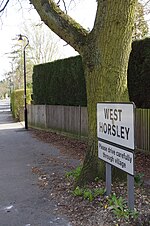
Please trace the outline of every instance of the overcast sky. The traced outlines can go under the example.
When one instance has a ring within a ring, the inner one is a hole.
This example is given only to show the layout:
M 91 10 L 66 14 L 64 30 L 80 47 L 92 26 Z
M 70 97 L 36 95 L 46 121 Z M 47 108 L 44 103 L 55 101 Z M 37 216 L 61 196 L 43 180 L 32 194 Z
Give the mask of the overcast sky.
M 11 52 L 11 48 L 14 43 L 15 45 L 16 40 L 12 40 L 19 34 L 23 32 L 20 31 L 23 30 L 24 24 L 25 23 L 29 24 L 31 23 L 40 21 L 40 19 L 38 15 L 34 9 L 31 10 L 31 7 L 28 0 L 24 0 L 20 1 L 22 5 L 19 5 L 17 0 L 13 0 L 8 4 L 7 9 L 3 14 L 1 17 L 0 26 L 0 80 L 4 79 L 3 75 L 11 70 L 10 58 L 9 60 L 6 53 L 7 53 Z M 83 26 L 86 28 L 92 28 L 94 21 L 96 9 L 96 1 L 94 0 L 85 0 L 79 1 L 81 0 L 72 1 L 72 2 L 76 2 L 76 4 L 72 3 L 70 7 L 69 15 L 70 15 Z M 64 57 L 69 57 L 69 56 L 77 54 L 71 47 L 67 46 L 63 47 L 64 43 L 62 42 L 61 41 L 62 50 L 61 48 L 62 53 L 63 51 Z M 23 34 L 26 35 L 28 34 Z

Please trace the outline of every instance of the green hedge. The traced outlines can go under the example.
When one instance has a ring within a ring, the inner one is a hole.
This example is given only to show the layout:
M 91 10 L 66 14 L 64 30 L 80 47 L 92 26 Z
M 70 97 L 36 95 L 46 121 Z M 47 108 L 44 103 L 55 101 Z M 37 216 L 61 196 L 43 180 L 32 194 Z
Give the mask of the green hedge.
M 33 103 L 36 104 L 62 105 L 68 105 L 79 106 L 77 105 L 85 106 L 87 105 L 86 92 L 86 88 L 84 74 L 82 65 L 82 61 L 80 56 L 75 56 L 77 57 L 73 57 L 65 59 L 59 60 L 45 64 L 35 65 L 33 69 Z
M 133 101 L 136 105 L 136 107 L 141 108 L 150 108 L 150 38 L 147 38 L 143 40 L 134 41 L 132 44 L 132 49 L 129 60 L 128 71 L 128 88 L 130 101 Z
M 23 121 L 24 119 L 24 90 L 22 89 L 18 90 L 16 90 L 11 93 L 11 108 L 13 117 L 19 121 Z M 31 89 L 27 89 L 26 91 L 27 95 L 26 96 L 26 100 L 27 104 L 31 103 Z
M 62 105 L 68 105 L 79 106 L 77 105 L 85 106 L 87 105 L 86 88 L 84 74 L 82 64 L 81 56 L 77 56 L 44 64 L 34 66 L 33 73 L 33 100 L 34 104 L 39 104 Z M 135 103 L 137 108 L 150 108 L 150 38 L 147 38 L 143 40 L 134 41 L 132 44 L 132 50 L 129 58 L 128 71 L 127 77 L 128 85 L 129 99 Z

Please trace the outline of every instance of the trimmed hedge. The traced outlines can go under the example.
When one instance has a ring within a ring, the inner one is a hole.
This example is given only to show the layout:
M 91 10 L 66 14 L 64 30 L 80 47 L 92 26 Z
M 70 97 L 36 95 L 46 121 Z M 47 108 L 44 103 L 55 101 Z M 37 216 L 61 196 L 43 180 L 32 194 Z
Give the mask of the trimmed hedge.
M 22 89 L 18 90 L 14 90 L 11 94 L 11 108 L 13 117 L 19 121 L 23 121 L 24 119 L 24 90 Z M 31 89 L 27 89 L 26 92 L 27 96 L 26 94 L 26 100 L 27 104 L 31 103 Z
M 33 71 L 33 103 L 36 104 L 62 105 L 73 106 L 79 106 L 77 105 L 85 106 L 87 105 L 86 90 L 85 80 L 84 75 L 82 64 L 82 61 L 80 56 L 75 56 L 77 57 L 72 57 L 44 64 L 36 65 L 34 66 Z
M 84 74 L 82 64 L 82 60 L 80 56 L 75 56 L 77 57 L 73 57 L 52 62 L 38 65 L 34 66 L 33 73 L 33 104 L 40 104 L 76 106 L 80 105 L 83 106 L 87 106 L 86 88 Z M 137 108 L 150 108 L 150 38 L 147 38 L 143 40 L 134 41 L 132 44 L 132 50 L 129 59 L 127 78 L 128 85 L 129 99 L 135 103 Z
M 132 44 L 132 49 L 129 60 L 128 71 L 128 75 L 127 80 L 128 78 L 128 83 L 129 99 L 135 103 L 137 108 L 150 108 L 150 38 L 147 38 L 143 40 L 134 41 Z

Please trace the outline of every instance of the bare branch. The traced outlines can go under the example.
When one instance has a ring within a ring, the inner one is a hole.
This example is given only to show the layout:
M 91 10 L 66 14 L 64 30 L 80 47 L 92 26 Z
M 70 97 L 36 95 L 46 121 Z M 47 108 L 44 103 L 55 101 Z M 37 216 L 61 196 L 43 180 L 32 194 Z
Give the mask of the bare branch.
M 150 1 L 150 0 L 148 0 L 143 6 L 143 7 L 147 6 L 147 5 Z
M 75 1 L 74 0 L 70 0 L 68 4 L 68 7 L 65 0 L 58 0 L 57 5 L 59 8 L 60 6 L 61 1 L 64 7 L 64 11 L 67 15 L 68 11 L 68 10 L 72 3 L 76 4 L 75 3 Z
M 3 0 L 0 5 L 1 8 L 4 2 L 4 0 Z
M 72 2 L 73 2 L 75 6 L 76 4 L 74 0 L 70 0 L 70 2 L 68 6 L 68 10 L 70 7 Z
M 0 8 L 0 14 L 3 10 L 4 12 L 4 10 L 9 2 L 9 0 L 7 0 L 3 7 L 2 8 L 1 10 Z M 3 1 L 1 5 L 2 5 L 4 1 Z
M 64 5 L 64 8 L 67 15 L 67 10 L 66 5 L 64 0 L 62 0 Z
M 43 0 L 45 1 L 39 0 L 30 0 L 39 14 L 42 20 L 47 26 L 61 38 L 69 44 L 77 51 L 81 54 L 82 51 L 85 43 L 86 38 L 89 33 L 86 29 L 85 29 L 68 15 L 65 14 L 58 6 L 53 0 Z

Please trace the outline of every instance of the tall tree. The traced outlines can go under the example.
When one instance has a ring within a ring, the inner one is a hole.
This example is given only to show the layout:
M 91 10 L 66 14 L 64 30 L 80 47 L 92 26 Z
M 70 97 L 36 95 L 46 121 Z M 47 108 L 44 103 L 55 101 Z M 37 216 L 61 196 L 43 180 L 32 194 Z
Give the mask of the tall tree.
M 0 99 L 2 99 L 6 97 L 6 94 L 7 96 L 10 92 L 10 87 L 9 89 L 10 85 L 9 83 L 10 83 L 8 78 L 5 79 L 2 80 L 4 81 L 0 81 Z
M 35 64 L 39 64 L 48 62 L 53 61 L 59 58 L 60 58 L 60 52 L 58 46 L 58 38 L 54 37 L 54 35 L 56 36 L 51 30 L 46 27 L 44 23 L 38 22 L 36 24 L 31 22 L 29 25 L 25 24 L 24 27 L 23 32 L 24 34 L 28 34 L 28 37 L 30 41 L 30 44 L 28 49 L 30 58 L 34 65 Z
M 125 101 L 125 96 L 126 84 L 128 59 L 131 48 L 131 44 L 135 10 L 137 2 L 137 0 L 112 0 L 97 0 L 97 11 L 94 26 L 91 32 L 88 31 L 61 10 L 57 4 L 52 0 L 30 0 L 39 14 L 42 20 L 49 28 L 70 45 L 81 55 L 83 63 L 86 81 L 87 97 L 88 119 L 88 148 L 85 159 L 79 182 L 85 183 L 92 180 L 97 176 L 102 175 L 104 171 L 101 169 L 103 168 L 98 159 L 97 148 L 96 110 L 96 106 L 98 102 L 105 101 Z
M 58 41 L 54 40 L 54 36 L 50 30 L 40 21 L 40 22 L 35 24 L 31 22 L 31 23 L 27 25 L 27 24 L 23 26 L 22 30 L 22 34 L 27 34 L 28 37 L 30 41 L 28 46 L 26 49 L 26 69 L 27 83 L 27 87 L 31 87 L 32 81 L 33 65 L 35 64 L 39 64 L 44 63 L 55 60 L 59 58 L 60 58 L 60 52 L 58 46 Z M 7 54 L 11 60 L 10 62 L 12 67 L 11 66 L 11 70 L 9 73 L 9 77 L 10 75 L 14 85 L 15 90 L 16 89 L 23 88 L 24 84 L 23 71 L 23 47 L 24 47 L 26 43 L 26 39 L 22 40 L 25 42 L 19 44 L 18 40 L 18 36 L 13 42 L 12 50 L 9 54 L 8 52 Z M 29 28 L 30 25 L 30 30 Z
M 131 49 L 132 34 L 134 21 L 135 9 L 137 5 L 137 0 L 97 0 L 97 10 L 93 29 L 90 32 L 84 28 L 65 13 L 66 11 L 66 6 L 64 12 L 59 7 L 60 2 L 66 2 L 63 0 L 58 0 L 58 4 L 53 0 L 30 0 L 40 16 L 42 21 L 55 33 L 75 49 L 80 54 L 82 58 L 86 82 L 88 115 L 88 148 L 85 159 L 79 182 L 85 183 L 87 180 L 89 181 L 93 180 L 96 176 L 103 176 L 103 164 L 98 159 L 97 149 L 96 108 L 97 102 L 106 101 L 123 101 L 127 99 L 125 94 L 127 81 L 127 70 L 129 54 Z
M 145 38 L 148 33 L 148 26 L 147 22 L 144 17 L 144 9 L 143 5 L 139 2 L 138 2 L 135 13 L 134 31 L 133 32 L 133 40 Z
M 23 88 L 23 59 L 22 52 L 20 50 L 20 46 L 17 42 L 16 44 L 12 46 L 12 51 L 9 53 L 5 53 L 7 54 L 9 59 L 10 59 L 11 69 L 8 73 L 8 76 L 6 77 L 9 77 L 13 83 L 13 87 L 14 89 L 18 89 Z

